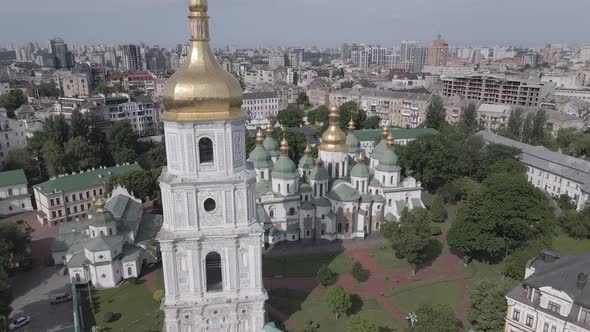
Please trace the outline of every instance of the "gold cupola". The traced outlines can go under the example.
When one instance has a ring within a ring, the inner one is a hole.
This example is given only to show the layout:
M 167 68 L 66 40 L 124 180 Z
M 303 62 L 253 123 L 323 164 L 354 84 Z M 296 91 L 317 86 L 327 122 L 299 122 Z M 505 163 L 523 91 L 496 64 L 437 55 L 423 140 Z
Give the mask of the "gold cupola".
M 346 134 L 340 129 L 339 124 L 339 115 L 337 107 L 333 106 L 330 110 L 329 117 L 329 126 L 326 131 L 322 135 L 322 142 L 318 149 L 325 151 L 338 152 L 347 152 L 348 148 L 345 144 L 346 138 Z
M 223 69 L 217 61 L 209 45 L 209 31 L 208 0 L 189 0 L 190 40 L 190 48 L 186 61 L 180 69 L 171 77 L 167 81 L 164 88 L 164 104 L 166 111 L 160 118 L 167 121 L 200 121 L 241 119 L 247 117 L 241 109 L 242 99 L 242 89 L 237 79 Z

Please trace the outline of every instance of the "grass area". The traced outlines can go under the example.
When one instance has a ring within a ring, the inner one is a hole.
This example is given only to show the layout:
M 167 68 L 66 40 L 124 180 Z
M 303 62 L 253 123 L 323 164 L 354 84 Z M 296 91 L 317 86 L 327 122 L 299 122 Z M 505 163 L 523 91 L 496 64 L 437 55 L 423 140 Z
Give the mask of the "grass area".
M 158 288 L 163 290 L 164 288 L 164 284 L 163 269 L 161 268 L 159 268 L 156 272 L 155 282 Z
M 396 257 L 392 248 L 390 245 L 381 244 L 369 247 L 369 253 L 383 268 L 388 269 L 396 269 L 410 267 L 410 265 L 405 261 L 401 259 Z
M 93 315 L 90 319 L 95 321 L 97 325 L 115 331 L 161 331 L 164 318 L 164 313 L 160 311 L 159 303 L 154 300 L 145 285 L 126 282 L 117 288 L 92 291 Z M 117 320 L 109 323 L 104 321 L 104 315 L 108 312 L 112 312 Z M 83 296 L 88 297 L 88 292 L 81 292 Z M 88 311 L 85 316 L 89 315 Z
M 351 258 L 341 253 L 337 254 L 319 254 L 299 256 L 273 257 L 263 256 L 263 276 L 266 277 L 281 275 L 285 277 L 315 277 L 316 273 L 321 266 L 325 264 L 333 271 L 339 274 L 350 274 L 353 262 Z
M 439 226 L 443 233 L 447 233 L 451 226 L 452 222 L 448 220 L 442 223 L 434 222 L 431 224 L 434 226 Z
M 421 304 L 444 304 L 448 305 L 456 312 L 461 305 L 462 297 L 462 291 L 458 284 L 454 280 L 444 278 L 436 280 L 424 282 L 416 282 L 409 285 L 394 288 L 385 292 L 385 295 L 403 311 L 407 313 L 416 311 Z
M 557 236 L 553 238 L 552 246 L 555 251 L 561 252 L 566 254 L 575 255 L 580 255 L 590 251 L 590 239 L 575 239 L 564 233 L 560 232 Z
M 346 331 L 348 317 L 341 317 L 337 320 L 334 314 L 330 312 L 325 302 L 323 292 L 316 292 L 309 294 L 299 291 L 280 289 L 275 289 L 270 292 L 270 297 L 269 302 L 276 308 L 294 320 L 303 325 L 310 320 L 320 324 L 319 331 Z M 377 324 L 381 331 L 402 331 L 407 323 L 397 320 L 391 313 L 385 309 L 375 300 L 369 297 L 357 296 L 353 296 L 353 305 L 352 314 L 357 314 Z

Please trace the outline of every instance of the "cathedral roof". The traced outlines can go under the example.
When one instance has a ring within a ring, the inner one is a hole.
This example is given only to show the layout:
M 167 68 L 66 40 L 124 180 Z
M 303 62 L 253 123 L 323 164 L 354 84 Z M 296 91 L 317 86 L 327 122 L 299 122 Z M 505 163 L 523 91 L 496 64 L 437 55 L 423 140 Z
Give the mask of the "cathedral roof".
M 394 140 L 391 134 L 389 134 L 387 140 L 387 147 L 385 151 L 384 151 L 379 159 L 379 163 L 376 167 L 377 170 L 387 172 L 394 172 L 400 170 L 399 163 L 399 159 L 394 150 Z
M 357 162 L 355 166 L 351 169 L 350 175 L 353 177 L 368 178 L 370 175 L 370 171 L 368 166 L 365 162 L 363 156 L 362 158 L 362 155 L 357 158 Z
M 270 123 L 267 124 L 266 133 L 266 137 L 263 142 L 263 145 L 266 150 L 270 153 L 270 155 L 274 157 L 279 155 L 280 153 L 279 149 L 279 145 L 276 141 L 272 136 L 273 129 L 273 125 Z
M 372 178 L 369 183 L 369 186 L 376 187 L 380 187 L 382 186 L 380 182 L 380 181 L 375 178 Z
M 320 158 L 316 161 L 316 165 L 311 171 L 309 177 L 311 180 L 322 181 L 329 180 L 329 174 L 327 170 L 324 166 L 323 162 Z
M 93 252 L 110 250 L 114 248 L 123 242 L 123 237 L 118 235 L 116 236 L 101 236 L 90 239 L 85 242 L 84 246 L 86 250 Z
M 349 153 L 357 153 L 360 149 L 360 142 L 358 138 L 354 135 L 355 125 L 351 114 L 351 119 L 349 123 L 349 130 L 345 143 L 349 149 Z
M 256 194 L 261 195 L 271 191 L 271 185 L 269 181 L 267 180 L 263 180 L 256 183 Z
M 336 201 L 347 202 L 358 201 L 361 197 L 359 193 L 346 182 L 342 182 L 334 184 L 332 190 L 328 192 L 327 196 L 328 198 Z
M 299 189 L 299 192 L 302 193 L 311 193 L 312 191 L 312 189 L 310 185 L 306 183 L 302 183 Z
M 299 223 L 298 222 L 296 223 L 288 224 L 287 227 L 287 233 L 291 233 L 289 234 L 295 233 L 299 233 L 300 231 Z
M 305 201 L 301 203 L 301 209 L 304 210 L 314 210 L 315 208 L 315 207 L 312 203 L 308 201 Z
M 378 194 L 376 195 L 374 195 L 373 200 L 378 203 L 382 203 L 385 202 L 385 198 L 382 195 Z
M 312 156 L 311 155 L 311 150 L 309 146 L 309 144 L 307 144 L 305 149 L 304 152 L 304 156 L 300 159 L 299 164 L 299 168 L 304 169 L 312 169 L 314 166 L 315 162 Z
M 88 211 L 88 219 L 89 225 L 93 226 L 98 227 L 104 226 L 114 221 L 112 214 L 105 208 L 105 202 L 103 198 L 98 198 L 93 204 Z
M 339 115 L 337 107 L 331 107 L 329 115 L 329 126 L 326 130 L 322 135 L 322 142 L 319 147 L 320 150 L 333 152 L 344 151 L 348 151 L 348 147 L 345 145 L 346 135 L 339 127 Z
M 375 146 L 371 155 L 371 157 L 379 160 L 383 153 L 387 148 L 387 143 L 386 139 L 383 139 Z
M 315 206 L 320 207 L 327 207 L 331 206 L 330 202 L 326 198 L 320 197 L 322 198 L 312 199 L 312 202 Z
M 262 168 L 269 168 L 273 166 L 273 162 L 272 161 L 270 152 L 265 149 L 263 145 L 257 145 L 253 151 L 249 155 L 248 160 L 252 162 L 257 169 Z
M 373 196 L 370 194 L 362 194 L 361 197 L 361 201 L 364 203 L 369 203 L 373 201 Z
M 298 176 L 297 168 L 294 162 L 287 156 L 281 155 L 273 167 L 272 174 L 272 178 L 293 178 Z

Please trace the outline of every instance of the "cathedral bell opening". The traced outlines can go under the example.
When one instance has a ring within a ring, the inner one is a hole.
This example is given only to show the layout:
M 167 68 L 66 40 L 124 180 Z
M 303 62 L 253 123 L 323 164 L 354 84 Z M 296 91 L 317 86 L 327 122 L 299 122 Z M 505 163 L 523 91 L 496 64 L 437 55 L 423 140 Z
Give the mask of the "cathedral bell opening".
M 214 252 L 210 252 L 206 257 L 206 273 L 207 291 L 223 291 L 222 279 L 221 257 L 218 253 Z

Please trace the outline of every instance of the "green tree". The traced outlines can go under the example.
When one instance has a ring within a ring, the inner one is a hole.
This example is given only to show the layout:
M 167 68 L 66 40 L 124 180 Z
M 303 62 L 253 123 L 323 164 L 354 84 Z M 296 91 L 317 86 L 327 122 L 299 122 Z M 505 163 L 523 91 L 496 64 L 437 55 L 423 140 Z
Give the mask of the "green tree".
M 397 229 L 394 229 L 392 235 L 389 239 L 397 253 L 413 266 L 414 272 L 417 265 L 424 263 L 427 258 L 426 248 L 428 248 L 430 240 L 430 228 L 431 218 L 428 211 L 423 208 L 415 208 L 411 210 L 406 208 L 402 211 Z
M 362 282 L 367 280 L 367 273 L 360 262 L 356 261 L 355 261 L 352 266 L 351 270 L 351 274 L 357 281 Z
M 18 271 L 22 271 L 30 269 L 32 265 L 32 260 L 30 247 L 31 243 L 30 236 L 21 225 L 14 223 L 0 223 L 0 269 L 8 273 L 13 273 Z
M 315 125 L 324 124 L 328 123 L 328 116 L 329 112 L 326 106 L 319 106 L 318 108 L 311 110 L 307 111 L 307 119 L 308 123 Z
M 71 115 L 70 122 L 70 133 L 71 137 L 86 137 L 87 131 L 84 115 L 78 110 L 74 110 Z
M 1 317 L 5 317 L 5 318 L 9 317 L 12 310 L 11 304 L 13 300 L 12 288 L 9 277 L 2 267 L 0 267 L 0 323 L 2 323 Z M 5 327 L 1 325 L 0 330 Z
M 441 223 L 447 220 L 447 213 L 442 197 L 439 195 L 434 195 L 433 198 L 432 204 L 430 208 L 430 213 L 432 217 L 432 221 Z
M 300 92 L 297 97 L 296 102 L 296 103 L 298 106 L 302 105 L 306 106 L 309 105 L 309 99 L 306 93 L 304 92 Z
M 463 330 L 455 315 L 452 308 L 447 305 L 437 304 L 439 305 L 426 304 L 422 304 L 416 311 L 417 320 L 412 329 L 408 329 L 407 331 L 418 332 L 430 332 L 434 331 L 441 332 L 461 332 Z
M 541 250 L 546 248 L 550 248 L 551 239 L 542 238 L 542 239 L 532 241 L 524 248 L 519 249 L 514 251 L 511 255 L 509 255 L 505 261 L 504 271 L 504 275 L 513 279 L 521 281 L 524 279 L 524 275 L 527 262 L 532 258 L 539 256 Z
M 531 143 L 533 139 L 533 124 L 535 116 L 535 114 L 531 112 L 529 112 L 524 118 L 522 128 L 522 134 L 521 141 L 527 143 Z
M 505 296 L 510 287 L 506 284 L 502 282 L 489 280 L 484 279 L 478 282 L 470 293 L 470 308 L 468 312 L 467 318 L 470 323 L 476 326 L 478 331 L 502 331 L 504 326 L 506 311 L 506 301 Z
M 111 176 L 107 182 L 106 189 L 109 193 L 118 186 L 120 186 L 126 189 L 135 196 L 144 200 L 148 197 L 152 199 L 155 198 L 159 189 L 157 178 L 159 174 L 159 169 L 153 170 L 137 170 L 122 174 Z
M 8 111 L 7 113 L 8 117 L 13 118 L 15 117 L 14 111 L 27 102 L 27 99 L 23 93 L 21 89 L 16 89 L 11 92 L 7 94 L 0 96 L 0 108 L 4 108 Z
M 37 162 L 29 151 L 25 149 L 16 149 L 8 152 L 5 162 L 6 162 L 4 170 L 14 170 L 23 169 L 28 180 L 36 179 L 40 176 L 38 167 L 37 166 Z
M 522 138 L 522 134 L 524 119 L 524 109 L 520 108 L 517 108 L 511 112 L 508 121 L 507 126 L 507 130 L 510 134 L 511 138 L 519 140 Z
M 64 152 L 63 148 L 58 144 L 52 140 L 51 140 L 44 144 L 42 149 L 43 157 L 44 162 L 45 160 L 46 170 L 47 174 L 53 177 L 63 174 L 67 173 L 67 161 Z
M 348 129 L 348 123 L 350 122 L 351 116 L 357 128 L 363 128 L 366 117 L 367 119 L 366 112 L 358 108 L 357 102 L 352 101 L 341 104 L 339 108 L 339 126 L 342 130 L 347 131 Z
M 294 127 L 299 127 L 303 126 L 304 122 L 303 120 L 304 116 L 304 111 L 298 107 L 293 105 L 289 105 L 286 110 L 281 111 L 278 113 L 277 120 L 282 126 L 287 128 Z
M 586 137 L 589 135 L 580 132 L 575 128 L 563 128 L 558 131 L 556 140 L 560 150 L 563 153 L 571 156 L 578 157 L 585 155 L 585 147 L 589 145 L 586 144 Z
M 323 286 L 327 286 L 333 283 L 335 279 L 336 275 L 327 265 L 322 265 L 318 270 L 316 274 L 316 281 Z
M 64 146 L 64 152 L 65 156 L 64 160 L 67 164 L 67 168 L 68 172 L 77 172 L 81 170 L 86 170 L 95 167 L 100 166 L 100 160 L 97 156 L 97 149 L 88 143 L 85 137 L 81 136 L 77 136 L 70 139 Z
M 568 210 L 563 210 L 561 215 L 558 220 L 563 230 L 571 237 L 581 239 L 590 237 L 590 218 L 588 209 L 587 208 L 580 212 L 579 212 L 574 209 Z
M 545 133 L 547 118 L 548 118 L 545 109 L 539 109 L 534 115 L 532 123 L 531 136 L 529 142 L 535 145 L 541 144 L 546 138 L 546 131 Z
M 442 129 L 446 122 L 446 112 L 443 101 L 440 97 L 435 95 L 432 98 L 428 107 L 426 111 L 426 116 L 423 125 L 424 127 L 437 129 L 438 130 Z
M 287 129 L 284 130 L 280 128 L 274 128 L 272 136 L 279 144 L 284 137 L 286 138 L 289 144 L 289 157 L 297 164 L 303 155 L 305 148 L 307 144 L 307 139 L 303 133 Z
M 482 181 L 489 176 L 496 173 L 500 173 L 504 172 L 514 174 L 520 174 L 524 175 L 526 171 L 525 167 L 519 159 L 521 153 L 520 149 L 500 144 L 487 144 L 483 150 L 482 148 L 479 164 L 477 178 Z
M 465 134 L 472 134 L 476 132 L 478 128 L 477 116 L 477 112 L 476 105 L 471 103 L 464 109 L 462 119 L 460 125 L 462 129 Z
M 349 81 L 345 81 L 340 84 L 340 86 L 342 89 L 351 88 L 353 87 L 354 83 L 353 81 L 347 80 Z
M 566 194 L 561 194 L 558 199 L 557 202 L 560 208 L 568 210 L 577 208 L 576 207 L 575 205 L 572 201 L 572 198 L 568 195 Z
M 124 121 L 119 121 L 114 123 L 110 130 L 108 137 L 108 144 L 114 160 L 118 164 L 122 164 L 128 162 L 134 162 L 137 156 L 136 152 L 137 138 L 128 122 Z
M 381 119 L 379 116 L 371 116 L 367 118 L 364 123 L 362 129 L 377 129 L 380 127 Z
M 70 128 L 63 114 L 57 115 L 50 115 L 45 121 L 43 128 L 44 131 L 46 131 L 50 139 L 51 139 L 60 146 L 62 146 L 67 142 L 69 138 Z
M 350 332 L 377 332 L 378 330 L 376 325 L 372 322 L 366 319 L 365 319 L 358 315 L 352 315 L 349 319 L 347 325 L 347 331 Z
M 39 95 L 42 97 L 59 97 L 60 95 L 60 91 L 55 82 L 51 81 L 46 83 L 41 83 L 38 88 Z
M 119 84 L 115 84 L 112 86 L 101 85 L 103 84 L 100 85 L 95 88 L 94 93 L 97 94 L 102 94 L 107 95 L 115 93 L 122 93 L 126 92 L 125 88 L 121 85 Z
M 327 290 L 326 295 L 326 303 L 331 312 L 335 313 L 337 320 L 341 315 L 346 315 L 352 306 L 352 302 L 351 295 L 346 292 L 342 286 L 338 285 L 332 287 Z

